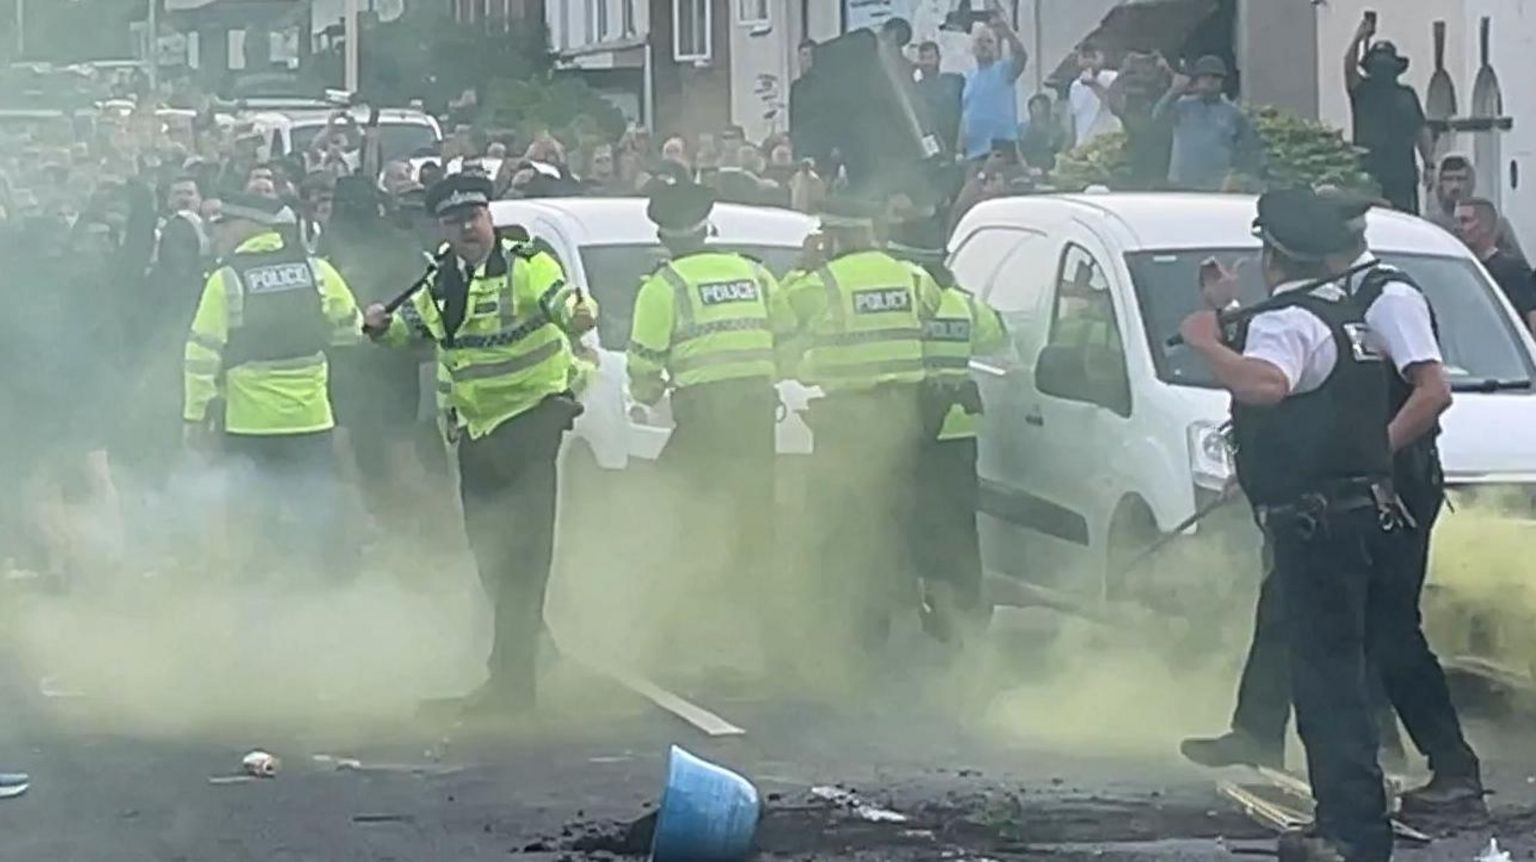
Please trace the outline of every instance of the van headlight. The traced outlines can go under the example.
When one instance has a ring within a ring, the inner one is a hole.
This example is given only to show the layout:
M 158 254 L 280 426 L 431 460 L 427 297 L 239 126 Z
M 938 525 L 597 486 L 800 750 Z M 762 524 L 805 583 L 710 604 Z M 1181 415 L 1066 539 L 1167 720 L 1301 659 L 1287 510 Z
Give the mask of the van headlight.
M 1196 421 L 1188 427 L 1188 438 L 1191 475 L 1196 487 L 1217 491 L 1223 490 L 1233 472 L 1232 453 L 1223 424 L 1206 421 Z

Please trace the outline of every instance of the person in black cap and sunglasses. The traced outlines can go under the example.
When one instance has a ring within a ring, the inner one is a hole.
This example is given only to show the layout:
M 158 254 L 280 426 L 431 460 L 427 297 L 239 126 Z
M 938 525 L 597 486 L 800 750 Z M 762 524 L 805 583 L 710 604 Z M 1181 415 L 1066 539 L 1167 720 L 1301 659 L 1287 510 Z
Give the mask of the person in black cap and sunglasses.
M 1348 48 L 1344 60 L 1345 79 L 1354 117 L 1354 144 L 1367 150 L 1362 159 L 1365 169 L 1381 186 L 1384 195 L 1397 210 L 1419 215 L 1419 187 L 1421 172 L 1414 158 L 1415 147 L 1423 160 L 1422 178 L 1427 188 L 1433 181 L 1433 140 L 1418 95 L 1412 88 L 1399 82 L 1399 78 L 1409 67 L 1409 60 L 1401 56 L 1393 43 L 1386 41 L 1369 44 L 1376 32 L 1375 13 L 1367 13 Z
M 1270 192 L 1259 199 L 1256 232 L 1263 241 L 1263 270 L 1272 298 L 1225 323 L 1215 310 L 1196 311 L 1180 326 L 1183 340 L 1206 360 L 1219 384 L 1231 392 L 1237 475 L 1273 550 L 1273 577 L 1285 610 L 1293 698 L 1316 804 L 1316 823 L 1310 830 L 1281 837 L 1281 859 L 1377 862 L 1390 858 L 1393 840 L 1366 683 L 1368 649 L 1392 648 L 1386 627 L 1367 624 L 1389 616 L 1390 574 L 1372 560 L 1407 528 L 1408 519 L 1392 487 L 1387 368 L 1370 335 L 1362 309 L 1339 280 L 1344 274 L 1332 261 L 1354 248 L 1356 235 L 1341 207 L 1309 190 Z

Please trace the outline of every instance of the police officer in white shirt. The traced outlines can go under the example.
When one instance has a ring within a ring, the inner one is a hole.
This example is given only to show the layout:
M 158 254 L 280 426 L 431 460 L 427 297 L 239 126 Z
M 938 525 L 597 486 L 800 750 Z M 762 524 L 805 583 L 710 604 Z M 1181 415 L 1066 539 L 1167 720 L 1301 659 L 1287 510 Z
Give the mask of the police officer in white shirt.
M 1390 698 L 1420 751 L 1427 754 L 1434 777 L 1428 785 L 1402 795 L 1404 812 L 1475 816 L 1485 810 L 1478 759 L 1465 739 L 1440 666 L 1420 631 L 1418 600 L 1426 574 L 1430 533 L 1443 501 L 1443 479 L 1437 447 L 1438 417 L 1451 404 L 1451 389 L 1443 367 L 1432 314 L 1425 296 L 1406 274 L 1378 262 L 1365 249 L 1365 217 L 1370 203 L 1341 196 L 1327 197 L 1341 209 L 1353 240 L 1348 250 L 1330 258 L 1330 269 L 1349 271 L 1347 284 L 1363 312 L 1373 343 L 1397 369 L 1387 383 L 1392 418 L 1387 431 L 1393 455 L 1393 485 L 1409 514 L 1409 526 L 1399 541 L 1387 543 L 1372 560 L 1397 585 L 1398 612 L 1389 617 L 1401 646 L 1373 659 L 1380 671 L 1371 680 L 1385 687 L 1375 693 L 1380 707 Z M 1215 767 L 1247 762 L 1275 766 L 1281 764 L 1290 700 L 1278 582 L 1268 578 L 1260 595 L 1253 641 L 1242 677 L 1231 732 L 1218 738 L 1185 740 L 1181 750 L 1193 761 Z M 1380 709 L 1383 749 L 1402 757 L 1393 712 Z
M 1399 625 L 1377 625 L 1399 613 L 1404 590 L 1371 561 L 1376 551 L 1400 538 L 1407 522 L 1391 488 L 1387 370 L 1365 324 L 1363 311 L 1338 280 L 1342 272 L 1330 263 L 1357 242 L 1344 210 L 1310 191 L 1280 191 L 1262 196 L 1255 228 L 1263 243 L 1263 271 L 1273 297 L 1222 325 L 1215 311 L 1197 311 L 1180 326 L 1183 340 L 1206 360 L 1219 384 L 1231 392 L 1237 475 L 1274 552 L 1272 579 L 1284 608 L 1293 699 L 1317 806 L 1313 829 L 1281 838 L 1281 859 L 1377 862 L 1391 858 L 1392 839 L 1367 688 L 1367 653 L 1398 648 Z

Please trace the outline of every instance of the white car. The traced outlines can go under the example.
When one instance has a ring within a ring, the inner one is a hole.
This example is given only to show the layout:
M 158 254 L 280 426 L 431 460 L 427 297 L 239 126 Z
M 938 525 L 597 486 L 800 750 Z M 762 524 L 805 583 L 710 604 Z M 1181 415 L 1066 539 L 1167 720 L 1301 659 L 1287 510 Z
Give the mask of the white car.
M 972 362 L 988 414 L 979 442 L 984 556 L 988 569 L 1082 596 L 1136 596 L 1139 586 L 1120 564 L 1188 518 L 1226 483 L 1232 468 L 1219 429 L 1228 417 L 1229 402 L 1197 355 L 1166 343 L 1197 303 L 1197 270 L 1211 256 L 1232 267 L 1241 259 L 1245 303 L 1263 296 L 1252 224 L 1256 199 L 1238 195 L 1090 194 L 1005 198 L 979 204 L 964 217 L 951 240 L 951 265 L 960 281 L 1004 314 L 1015 349 L 1012 359 Z M 1536 484 L 1536 436 L 1516 430 L 1536 427 L 1532 339 L 1505 297 L 1461 243 L 1437 227 L 1409 215 L 1378 209 L 1368 216 L 1368 242 L 1375 255 L 1411 274 L 1422 285 L 1438 318 L 1439 336 L 1457 398 L 1443 420 L 1440 449 L 1450 486 Z
M 670 408 L 665 400 L 652 410 L 639 409 L 628 393 L 626 354 L 635 300 L 641 283 L 667 256 L 647 215 L 645 198 L 587 198 L 583 197 L 496 201 L 490 207 L 497 227 L 521 226 L 554 249 L 573 284 L 596 299 L 599 306 L 598 328 L 584 342 L 599 351 L 598 375 L 582 398 L 587 411 L 577 422 L 574 436 L 587 442 L 600 468 L 624 469 L 632 458 L 656 460 L 671 433 Z M 814 218 L 784 209 L 722 204 L 716 206 L 710 219 L 715 231 L 711 246 L 746 253 L 763 263 L 780 277 L 797 261 L 805 237 L 815 230 Z M 778 451 L 782 454 L 807 454 L 811 448 L 811 434 L 799 414 L 817 391 L 789 380 L 778 385 L 782 408 L 777 428 Z

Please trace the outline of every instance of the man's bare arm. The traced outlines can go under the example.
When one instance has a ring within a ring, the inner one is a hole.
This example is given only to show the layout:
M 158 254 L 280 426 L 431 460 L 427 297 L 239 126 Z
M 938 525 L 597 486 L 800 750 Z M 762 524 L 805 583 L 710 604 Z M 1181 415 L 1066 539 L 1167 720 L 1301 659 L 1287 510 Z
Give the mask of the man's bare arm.
M 1404 376 L 1413 387 L 1411 395 L 1389 423 L 1388 432 L 1390 448 L 1394 453 L 1422 438 L 1431 431 L 1438 419 L 1451 405 L 1453 398 L 1452 389 L 1442 364 L 1434 361 L 1414 363 L 1403 370 Z

